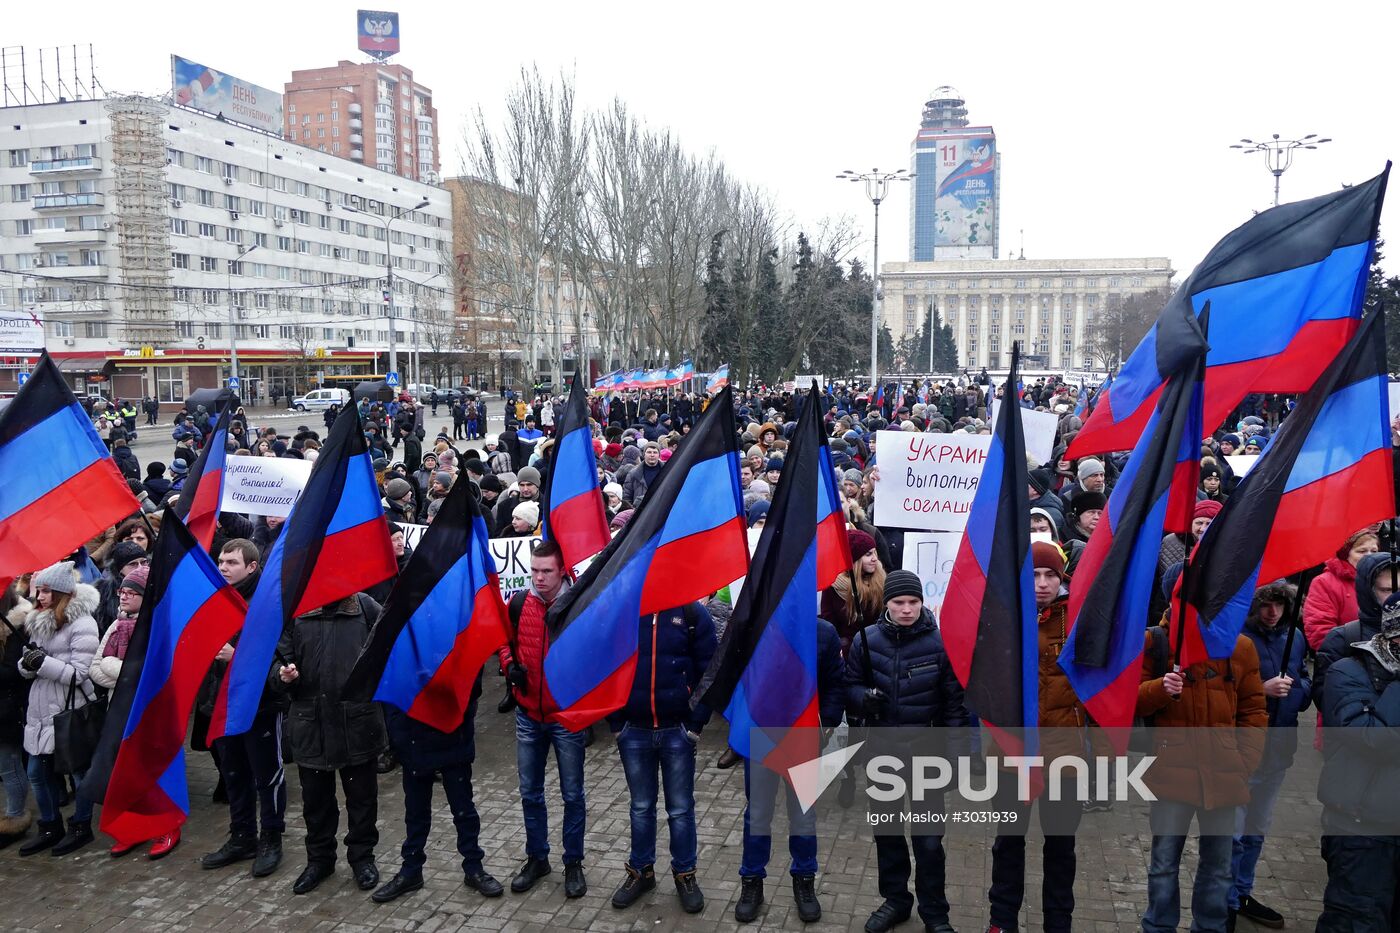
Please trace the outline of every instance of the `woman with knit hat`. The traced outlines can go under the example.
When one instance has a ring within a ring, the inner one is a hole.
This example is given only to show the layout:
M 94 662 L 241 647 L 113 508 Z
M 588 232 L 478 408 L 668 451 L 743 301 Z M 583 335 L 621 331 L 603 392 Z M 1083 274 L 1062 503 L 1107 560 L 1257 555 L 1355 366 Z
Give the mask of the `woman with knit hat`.
M 1222 508 L 1221 502 L 1209 499 L 1197 501 L 1194 509 L 1191 531 L 1184 535 L 1177 533 L 1168 534 L 1163 538 L 1159 551 L 1159 558 L 1149 601 L 1149 613 L 1145 625 L 1156 624 L 1167 607 L 1167 598 L 1162 592 L 1162 579 L 1168 568 L 1183 562 L 1188 551 L 1193 548 Z
M 1326 560 L 1323 573 L 1312 580 L 1302 610 L 1304 634 L 1309 645 L 1314 651 L 1319 650 L 1326 636 L 1333 628 L 1359 618 L 1358 602 L 1355 590 L 1356 567 L 1366 555 L 1379 552 L 1379 539 L 1374 525 L 1353 532 L 1339 547 L 1334 557 Z
M 31 583 L 36 608 L 29 613 L 25 623 L 31 645 L 18 663 L 22 677 L 31 680 L 23 743 L 29 756 L 28 773 L 39 810 L 39 835 L 19 850 L 22 857 L 52 848 L 55 856 L 69 853 L 91 842 L 91 802 L 78 797 L 66 836 L 58 802 L 63 790 L 63 777 L 54 768 L 55 738 L 53 720 L 65 707 L 71 690 L 75 709 L 94 700 L 87 680 L 100 638 L 93 614 L 98 604 L 98 593 L 92 586 L 78 583 L 72 562 L 59 562 L 33 575 Z
M 879 561 L 874 538 L 865 532 L 857 529 L 847 530 L 847 538 L 853 562 L 850 569 L 837 577 L 833 584 L 822 592 L 819 614 L 836 628 L 844 656 L 856 632 L 878 620 L 884 608 L 883 591 L 887 573 Z

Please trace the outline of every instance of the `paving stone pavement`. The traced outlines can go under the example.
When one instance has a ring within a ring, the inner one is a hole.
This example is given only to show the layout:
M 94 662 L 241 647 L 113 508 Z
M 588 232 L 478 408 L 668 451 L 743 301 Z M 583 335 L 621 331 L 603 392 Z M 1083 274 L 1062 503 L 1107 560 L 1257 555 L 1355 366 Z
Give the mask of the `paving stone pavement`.
M 564 899 L 558 851 L 560 805 L 556 780 L 548 778 L 555 872 L 527 895 L 485 900 L 463 885 L 447 804 L 438 793 L 423 891 L 377 906 L 353 884 L 342 856 L 336 875 L 309 896 L 293 896 L 290 885 L 305 863 L 296 772 L 289 768 L 290 798 L 284 863 L 271 878 L 253 880 L 246 862 L 220 871 L 202 871 L 196 857 L 221 845 L 226 831 L 226 809 L 209 803 L 216 776 L 208 754 L 188 752 L 192 814 L 181 846 L 163 861 L 151 862 L 140 852 L 115 861 L 101 840 L 62 860 L 45 854 L 21 860 L 13 846 L 0 855 L 9 882 L 2 916 L 11 933 L 34 931 L 290 931 L 320 933 L 588 930 L 603 931 L 732 930 L 742 846 L 743 768 L 721 771 L 713 764 L 724 745 L 725 725 L 717 719 L 703 736 L 696 785 L 699 844 L 699 880 L 708 900 L 702 915 L 682 914 L 665 863 L 665 820 L 660 821 L 658 888 L 627 912 L 613 910 L 609 901 L 628 853 L 628 795 L 612 741 L 602 734 L 586 756 L 588 895 L 575 901 Z M 1136 929 L 1144 903 L 1149 837 L 1143 817 L 1116 834 L 1080 832 L 1074 929 L 1099 933 Z M 479 711 L 475 795 L 482 817 L 486 868 L 506 884 L 523 855 L 523 831 L 517 790 L 513 717 L 496 715 L 492 699 Z M 858 931 L 879 902 L 873 844 L 860 811 L 822 810 L 819 889 L 824 915 L 817 929 Z M 1303 834 L 1267 840 L 1254 893 L 1289 918 L 1288 929 L 1311 930 L 1319 911 L 1326 873 L 1314 839 Z M 963 932 L 985 930 L 990 838 L 957 833 L 948 840 L 947 887 L 954 927 Z M 402 797 L 396 772 L 380 778 L 378 863 L 386 880 L 393 874 L 402 837 Z M 765 910 L 752 930 L 800 929 L 786 873 L 786 845 L 775 837 Z M 1318 759 L 1305 738 L 1279 806 L 1280 812 L 1314 814 Z M 1040 854 L 1035 840 L 1028 845 L 1026 930 L 1039 930 Z M 1189 842 L 1183 870 L 1183 929 L 1187 928 L 1195 845 Z M 1312 733 L 1311 717 L 1299 727 L 1305 737 Z M 1255 929 L 1242 919 L 1240 933 Z

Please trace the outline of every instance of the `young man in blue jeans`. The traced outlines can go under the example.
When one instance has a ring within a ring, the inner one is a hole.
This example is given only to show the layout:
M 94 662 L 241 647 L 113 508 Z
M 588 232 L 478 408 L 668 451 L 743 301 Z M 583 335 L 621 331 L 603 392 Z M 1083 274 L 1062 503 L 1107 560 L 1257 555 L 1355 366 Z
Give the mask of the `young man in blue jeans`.
M 690 699 L 716 650 L 717 640 L 711 616 L 698 602 L 639 618 L 638 659 L 632 689 L 626 705 L 608 720 L 617 733 L 617 743 L 631 797 L 631 851 L 622 882 L 613 895 L 612 905 L 619 910 L 630 906 L 655 886 L 656 818 L 659 784 L 663 787 L 670 838 L 671 867 L 682 908 L 689 914 L 702 911 L 705 899 L 696 881 L 697 841 L 694 790 L 695 750 L 700 733 L 712 713 L 703 703 L 691 710 Z
M 548 753 L 554 749 L 563 801 L 564 889 L 566 898 L 580 898 L 588 891 L 583 869 L 586 810 L 583 778 L 586 731 L 572 732 L 549 719 L 559 710 L 544 681 L 543 662 L 549 639 L 546 624 L 547 610 L 567 587 L 562 553 L 556 540 L 540 542 L 531 557 L 531 587 L 522 601 L 513 597 L 509 607 L 515 630 L 515 640 L 499 652 L 517 709 L 517 762 L 523 819 L 526 832 L 526 859 L 510 884 L 513 893 L 523 893 L 550 874 L 548 816 L 544 795 L 544 779 Z

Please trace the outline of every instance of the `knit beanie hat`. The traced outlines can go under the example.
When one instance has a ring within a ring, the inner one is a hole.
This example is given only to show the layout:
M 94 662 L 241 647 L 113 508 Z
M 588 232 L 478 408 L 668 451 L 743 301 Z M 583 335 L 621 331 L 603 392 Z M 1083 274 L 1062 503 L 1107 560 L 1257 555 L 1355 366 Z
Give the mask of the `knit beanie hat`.
M 624 494 L 622 486 L 615 482 L 604 484 L 603 492 L 605 496 L 617 495 L 621 499 Z
M 473 458 L 465 461 L 464 466 L 467 472 L 479 475 L 484 475 L 487 471 L 486 465 L 479 459 Z
M 149 574 L 149 566 L 141 565 L 134 569 L 123 578 L 120 588 L 132 590 L 143 595 Z
M 899 569 L 890 572 L 886 578 L 883 593 L 883 599 L 887 603 L 893 599 L 904 596 L 911 596 L 923 600 L 924 596 L 923 586 L 919 577 L 911 571 Z
M 1222 478 L 1222 472 L 1217 464 L 1212 462 L 1201 465 L 1200 476 L 1201 480 L 1211 477 Z
M 538 469 L 531 466 L 525 466 L 518 471 L 517 478 L 517 482 L 522 483 L 529 483 L 538 486 L 542 480 Z
M 748 506 L 746 514 L 748 527 L 752 528 L 758 521 L 765 519 L 770 509 L 770 503 L 766 500 L 760 499 L 753 502 Z
M 487 474 L 482 479 L 478 487 L 484 491 L 493 491 L 499 493 L 503 491 L 503 487 L 499 478 L 493 474 Z
M 1213 519 L 1217 516 L 1222 509 L 1222 504 L 1214 500 L 1200 500 L 1196 503 L 1193 514 L 1193 518 L 1207 517 Z
M 452 477 L 450 473 L 446 472 L 438 472 L 433 475 L 433 481 L 446 488 L 450 488 L 452 484 Z
M 853 562 L 859 560 L 866 554 L 877 547 L 873 537 L 867 533 L 858 529 L 847 530 L 848 544 Z
M 392 501 L 398 500 L 411 493 L 412 489 L 411 485 L 405 480 L 401 478 L 394 478 L 387 483 L 385 487 L 385 494 L 388 499 Z
M 1226 435 L 1220 439 L 1220 444 L 1228 443 L 1237 449 L 1241 446 L 1241 438 L 1236 434 L 1231 433 Z
M 132 561 L 146 556 L 146 552 L 141 546 L 129 541 L 123 541 L 118 543 L 110 550 L 109 567 L 115 571 L 121 571 L 126 565 Z
M 1046 469 L 1037 469 L 1029 471 L 1029 484 L 1036 490 L 1038 495 L 1044 495 L 1049 488 L 1052 478 Z
M 1105 471 L 1103 463 L 1097 459 L 1092 457 L 1087 457 L 1079 461 L 1078 470 L 1078 477 L 1081 483 L 1086 479 L 1092 476 L 1097 475 L 1104 474 Z
M 842 477 L 843 481 L 850 482 L 860 485 L 863 481 L 863 476 L 859 470 L 852 468 L 846 470 Z
M 532 528 L 538 524 L 539 518 L 539 505 L 532 501 L 526 501 L 518 504 L 512 512 L 512 519 L 520 519 L 524 521 Z
M 1063 579 L 1065 575 L 1065 561 L 1064 556 L 1059 547 L 1051 543 L 1043 541 L 1033 541 L 1031 546 L 1034 568 L 1039 569 L 1043 568 L 1051 570 Z
M 61 561 L 33 575 L 30 582 L 33 587 L 46 586 L 53 592 L 69 594 L 73 594 L 77 581 L 74 571 L 74 563 L 70 561 Z

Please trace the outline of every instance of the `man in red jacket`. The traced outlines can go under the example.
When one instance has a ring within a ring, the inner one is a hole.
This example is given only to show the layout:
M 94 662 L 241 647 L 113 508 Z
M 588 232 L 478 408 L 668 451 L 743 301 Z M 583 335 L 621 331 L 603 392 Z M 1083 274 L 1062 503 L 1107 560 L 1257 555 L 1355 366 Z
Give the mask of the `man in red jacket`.
M 583 777 L 585 730 L 573 733 L 551 719 L 560 709 L 549 691 L 543 675 L 543 661 L 550 641 L 545 617 L 549 608 L 568 586 L 562 553 L 556 541 L 548 540 L 538 544 L 531 558 L 531 586 L 524 598 L 512 597 L 510 608 L 515 627 L 514 641 L 499 653 L 517 704 L 517 762 L 520 792 L 526 835 L 526 860 L 510 883 L 513 893 L 523 893 L 553 871 L 549 861 L 548 817 L 544 794 L 544 775 L 548 751 L 553 747 L 558 767 L 564 808 L 563 831 L 565 879 L 564 890 L 567 898 L 583 897 L 587 889 L 582 863 L 586 813 Z

